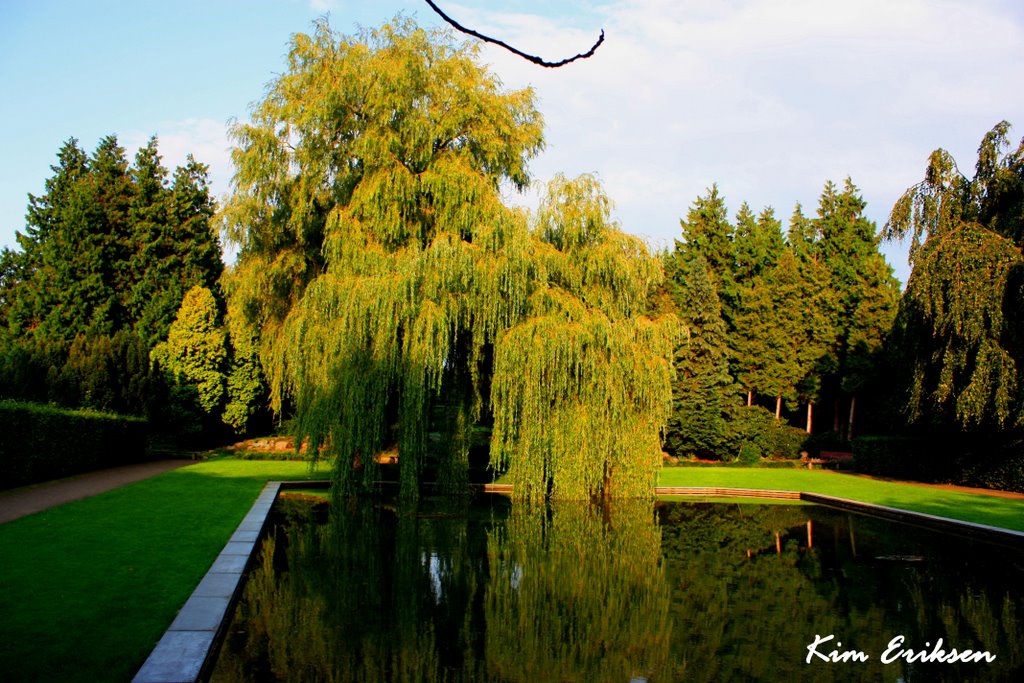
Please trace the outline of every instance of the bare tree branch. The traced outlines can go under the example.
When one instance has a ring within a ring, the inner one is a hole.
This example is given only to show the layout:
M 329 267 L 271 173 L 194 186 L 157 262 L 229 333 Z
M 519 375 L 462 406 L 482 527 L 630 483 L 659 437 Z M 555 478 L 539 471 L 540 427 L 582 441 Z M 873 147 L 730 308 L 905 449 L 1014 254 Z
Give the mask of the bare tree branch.
M 603 42 L 605 37 L 603 28 L 597 41 L 588 51 L 560 61 L 554 62 L 545 61 L 539 57 L 525 53 L 500 40 L 495 39 L 463 26 L 447 15 L 431 0 L 426 0 L 427 4 L 445 21 L 459 31 L 490 43 L 498 45 L 519 56 L 531 62 L 541 66 L 551 68 L 560 67 L 577 60 L 591 57 Z

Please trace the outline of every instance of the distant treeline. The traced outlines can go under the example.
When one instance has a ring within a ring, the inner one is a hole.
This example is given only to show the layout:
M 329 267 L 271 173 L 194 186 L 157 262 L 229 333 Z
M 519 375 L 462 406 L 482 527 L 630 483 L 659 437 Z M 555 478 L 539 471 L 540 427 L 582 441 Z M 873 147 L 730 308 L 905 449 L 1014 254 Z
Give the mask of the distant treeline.
M 221 421 L 241 432 L 262 409 L 261 390 L 250 341 L 229 333 L 224 321 L 226 309 L 221 282 L 224 270 L 218 238 L 212 223 L 216 207 L 208 189 L 207 167 L 191 158 L 172 174 L 162 165 L 155 137 L 129 161 L 113 135 L 103 139 L 90 157 L 73 137 L 63 145 L 41 196 L 30 195 L 24 231 L 17 233 L 20 250 L 4 249 L 0 257 L 0 397 L 147 417 L 156 431 L 186 440 L 215 433 Z
M 516 480 L 523 497 L 644 494 L 665 448 L 672 456 L 749 461 L 854 447 L 865 436 L 862 466 L 876 472 L 1024 486 L 1016 453 L 1024 428 L 1024 146 L 1010 147 L 1009 124 L 1001 123 L 982 139 L 975 175 L 968 179 L 943 149 L 932 153 L 923 179 L 902 196 L 882 230 L 865 217 L 865 202 L 852 180 L 826 184 L 812 216 L 797 206 L 784 225 L 770 207 L 756 212 L 744 202 L 733 217 L 715 185 L 690 205 L 674 248 L 657 255 L 611 220 L 610 201 L 594 177 L 554 178 L 537 212 L 528 215 L 502 203 L 499 186 L 527 187 L 527 163 L 543 146 L 543 122 L 529 90 L 507 92 L 466 47 L 400 17 L 379 29 L 340 37 L 322 20 L 313 35 L 293 36 L 288 73 L 273 83 L 249 122 L 234 124 L 235 186 L 218 214 L 209 192 L 206 167 L 192 159 L 172 173 L 161 164 L 155 137 L 130 160 L 112 135 L 88 156 L 73 138 L 62 147 L 41 197 L 31 196 L 19 248 L 0 253 L 0 397 L 148 416 L 152 430 L 188 440 L 268 428 L 268 418 L 289 419 L 314 452 L 338 460 L 338 481 L 353 486 L 373 480 L 375 452 L 397 447 L 404 492 L 414 493 L 419 478 L 432 475 L 458 490 L 488 434 L 486 459 Z M 912 274 L 902 295 L 878 241 L 906 237 L 911 241 Z M 224 269 L 217 231 L 238 246 L 238 262 Z M 903 449 L 877 440 L 893 437 L 915 445 Z

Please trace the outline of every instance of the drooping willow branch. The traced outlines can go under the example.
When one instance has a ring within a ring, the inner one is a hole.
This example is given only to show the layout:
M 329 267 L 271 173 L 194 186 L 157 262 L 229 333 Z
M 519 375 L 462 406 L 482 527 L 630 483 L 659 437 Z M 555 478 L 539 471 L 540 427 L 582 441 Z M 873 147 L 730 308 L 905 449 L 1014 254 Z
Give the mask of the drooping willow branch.
M 495 39 L 463 26 L 457 22 L 440 9 L 432 0 L 426 0 L 427 4 L 446 22 L 459 31 L 489 43 L 495 44 L 531 62 L 544 67 L 553 68 L 560 67 L 577 60 L 591 57 L 606 38 L 602 28 L 599 38 L 587 52 L 578 54 L 572 57 L 555 62 L 550 62 L 536 56 L 525 53 L 500 40 Z

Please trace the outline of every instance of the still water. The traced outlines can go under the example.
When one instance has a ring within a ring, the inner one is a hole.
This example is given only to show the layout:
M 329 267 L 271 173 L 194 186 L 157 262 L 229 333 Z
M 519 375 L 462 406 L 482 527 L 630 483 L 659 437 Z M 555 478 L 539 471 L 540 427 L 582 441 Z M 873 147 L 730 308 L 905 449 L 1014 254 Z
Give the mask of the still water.
M 818 506 L 672 502 L 524 507 L 492 495 L 475 501 L 423 500 L 415 508 L 385 499 L 332 506 L 314 498 L 283 494 L 271 515 L 272 531 L 264 540 L 214 667 L 212 681 L 576 682 L 753 681 L 1024 681 L 1024 556 L 1018 551 Z

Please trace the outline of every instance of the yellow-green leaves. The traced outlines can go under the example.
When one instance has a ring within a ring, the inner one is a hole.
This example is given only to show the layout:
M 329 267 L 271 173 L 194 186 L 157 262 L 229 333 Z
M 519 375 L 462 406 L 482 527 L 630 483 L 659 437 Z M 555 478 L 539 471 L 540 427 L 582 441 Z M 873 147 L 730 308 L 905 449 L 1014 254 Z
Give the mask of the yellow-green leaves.
M 403 493 L 414 496 L 421 468 L 429 466 L 449 483 L 466 481 L 467 451 L 475 422 L 485 429 L 495 420 L 492 462 L 531 474 L 517 496 L 542 497 L 552 481 L 557 495 L 581 497 L 611 492 L 650 496 L 669 395 L 671 324 L 641 317 L 649 289 L 661 279 L 661 269 L 639 240 L 621 233 L 609 218 L 609 201 L 593 178 L 556 179 L 535 223 L 500 202 L 500 182 L 523 188 L 528 182 L 526 163 L 542 147 L 541 122 L 530 90 L 503 92 L 496 77 L 475 61 L 475 51 L 402 19 L 354 38 L 339 37 L 321 22 L 314 35 L 294 37 L 288 72 L 270 85 L 266 98 L 254 108 L 252 123 L 235 126 L 235 192 L 223 217 L 240 246 L 235 303 L 261 330 L 262 351 L 277 409 L 294 404 L 299 434 L 337 460 L 338 481 L 346 486 L 374 477 L 373 455 L 386 446 L 398 445 Z
M 186 293 L 175 319 L 170 328 L 167 341 L 158 345 L 153 352 L 155 358 L 164 363 L 166 368 L 186 383 L 197 387 L 198 401 L 205 412 L 212 413 L 219 408 L 224 398 L 226 376 L 227 352 L 225 331 L 218 325 L 216 301 L 211 291 L 205 287 L 195 286 Z

